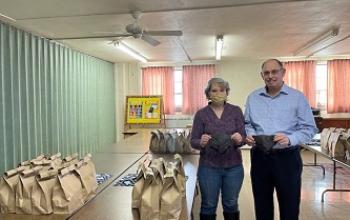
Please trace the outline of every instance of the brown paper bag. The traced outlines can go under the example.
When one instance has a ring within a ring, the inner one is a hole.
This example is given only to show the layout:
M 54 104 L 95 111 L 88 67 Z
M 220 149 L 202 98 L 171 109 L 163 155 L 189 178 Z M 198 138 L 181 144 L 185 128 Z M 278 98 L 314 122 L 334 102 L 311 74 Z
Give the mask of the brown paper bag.
M 334 131 L 339 133 L 346 132 L 346 129 L 344 128 L 335 128 Z
M 23 171 L 29 167 L 26 166 L 22 166 L 8 171 L 4 173 L 5 174 L 1 177 L 0 184 L 0 212 L 3 213 L 15 213 L 16 211 L 16 191 L 17 185 L 19 181 L 19 173 Z
M 155 177 L 151 168 L 147 168 L 146 171 L 146 178 L 144 182 L 144 187 L 143 192 L 141 197 L 140 218 L 142 220 L 159 220 L 160 218 L 160 196 L 162 189 L 163 185 L 162 182 L 156 181 L 156 177 Z
M 176 131 L 174 133 L 174 131 L 172 132 L 166 132 L 164 136 L 166 145 L 166 153 L 168 153 L 172 154 L 176 152 L 176 140 L 178 135 Z
M 181 220 L 187 220 L 188 218 L 187 204 L 186 197 L 186 176 L 184 168 L 184 164 L 181 155 L 177 154 L 173 156 L 175 161 L 174 164 L 174 168 L 177 172 L 176 173 L 176 177 L 178 185 L 182 198 L 182 208 L 181 212 L 180 217 Z
M 75 153 L 70 155 L 69 155 L 62 159 L 62 161 L 60 165 L 59 167 L 58 165 L 58 169 L 59 171 L 76 163 L 79 162 L 78 155 L 79 154 Z
M 61 161 L 64 163 L 71 163 L 78 162 L 79 158 L 78 157 L 78 153 L 74 153 L 72 154 L 67 156 Z M 73 161 L 75 162 L 72 162 Z
M 35 182 L 35 178 L 38 174 L 41 169 L 42 171 L 42 166 L 37 166 L 33 168 L 25 170 L 20 173 L 19 182 L 17 185 L 16 192 L 16 214 L 32 214 L 32 199 L 31 195 L 33 186 Z
M 184 153 L 191 154 L 193 150 L 190 143 L 191 136 L 191 132 L 189 130 L 185 130 L 184 132 L 185 140 L 184 149 Z
M 186 140 L 184 132 L 180 132 L 176 140 L 175 149 L 176 147 L 176 153 L 179 153 L 180 154 L 184 153 L 185 148 Z
M 52 200 L 53 204 L 53 210 L 54 214 L 71 214 L 75 210 L 82 206 L 84 204 L 83 193 L 83 187 L 79 177 L 75 169 L 75 164 L 70 165 L 70 166 L 60 170 L 58 176 L 58 184 L 54 187 L 53 192 Z
M 98 186 L 96 178 L 96 172 L 95 167 L 91 159 L 91 154 L 87 154 L 84 158 L 84 159 L 75 164 L 76 166 L 76 171 L 79 176 L 82 183 L 83 189 L 83 197 L 85 202 L 89 200 L 96 195 L 97 188 Z
M 39 155 L 35 158 L 30 161 L 36 161 L 34 160 L 40 161 L 46 158 L 44 154 L 41 154 Z
M 158 153 L 166 153 L 166 144 L 164 135 L 162 131 L 158 130 L 159 136 L 159 149 Z
M 42 170 L 37 177 L 32 189 L 32 203 L 33 207 L 32 214 L 36 215 L 49 214 L 53 213 L 52 199 L 53 189 L 58 183 L 58 177 L 57 179 L 58 171 L 56 167 L 51 167 L 50 169 L 46 170 Z
M 150 166 L 148 167 L 153 171 L 146 170 L 146 177 L 143 192 L 141 198 L 141 204 L 140 213 L 141 219 L 159 219 L 160 215 L 160 198 L 163 187 L 164 177 L 165 171 L 164 162 L 163 158 L 152 159 Z
M 35 166 L 42 166 L 42 161 L 45 160 L 46 160 L 46 158 L 44 154 L 40 154 L 42 155 L 39 155 L 35 158 L 31 160 L 30 161 L 31 168 L 33 168 Z M 25 162 L 26 164 L 26 161 Z
M 150 164 L 150 160 L 147 159 L 142 162 L 141 162 L 137 171 L 137 179 L 133 187 L 132 194 L 132 208 L 134 208 L 139 209 L 141 204 L 141 198 L 144 186 L 144 184 L 146 177 L 146 171 Z
M 176 177 L 178 180 L 178 184 L 180 188 L 180 191 L 184 197 L 186 194 L 186 177 L 183 162 L 181 155 L 177 154 L 174 155 L 174 160 L 175 160 L 173 164 L 174 164 L 174 168 L 177 172 L 177 176 Z
M 342 143 L 340 139 L 341 135 L 341 133 L 337 132 L 333 132 L 331 135 L 330 139 L 331 143 L 331 150 L 330 150 L 332 158 L 333 157 L 338 157 L 344 159 L 345 159 L 345 156 L 346 148 L 343 143 Z
M 163 180 L 165 173 L 165 167 L 164 160 L 161 156 L 160 158 L 152 159 L 152 160 L 149 166 L 152 170 L 156 181 L 163 183 L 164 180 Z
M 25 167 L 27 169 L 33 168 L 36 164 L 38 165 L 36 166 L 41 166 L 41 164 L 38 164 L 36 163 L 40 163 L 41 159 L 42 160 L 47 158 L 43 155 L 45 154 L 41 154 L 36 157 L 36 158 L 29 160 L 24 161 L 18 164 L 18 167 Z
M 53 165 L 57 168 L 59 168 L 61 165 L 62 164 L 61 153 L 58 153 L 49 157 L 49 160 L 51 160 Z
M 18 167 L 25 167 L 25 169 L 29 169 L 32 168 L 32 164 L 31 164 L 30 160 L 26 160 L 28 161 L 24 161 L 18 164 Z
M 160 136 L 158 130 L 154 130 L 156 131 L 151 131 L 151 138 L 149 148 L 152 152 L 157 153 L 159 152 Z
M 43 170 L 48 170 L 53 167 L 56 167 L 56 162 L 49 159 L 43 158 L 45 159 L 39 160 L 33 160 L 31 161 L 32 167 L 34 167 L 38 166 L 42 167 Z
M 140 217 L 141 199 L 144 187 L 146 176 L 146 171 L 149 166 L 151 161 L 147 158 L 142 163 L 141 161 L 137 170 L 137 175 L 138 173 L 137 179 L 133 187 L 132 194 L 132 208 L 133 220 L 138 220 L 142 219 Z
M 345 154 L 345 158 L 346 160 L 350 160 L 350 133 L 343 133 L 340 139 L 343 144 L 344 145 L 346 150 Z
M 333 151 L 332 146 L 333 139 L 336 134 L 335 132 L 331 131 L 329 135 L 328 141 L 327 144 L 329 155 L 332 156 L 332 149 Z
M 178 174 L 174 163 L 167 163 L 166 173 L 164 177 L 164 183 L 163 190 L 161 196 L 161 204 L 160 219 L 179 220 L 181 215 L 183 202 L 183 198 L 185 198 L 182 194 L 180 184 L 179 184 L 177 176 Z
M 324 128 L 321 133 L 320 142 L 322 151 L 326 153 L 329 153 L 328 141 L 331 134 L 331 133 L 330 129 L 326 128 Z
M 57 153 L 55 154 L 50 156 L 49 159 L 52 160 L 58 159 L 61 158 L 62 154 L 61 156 L 61 153 Z

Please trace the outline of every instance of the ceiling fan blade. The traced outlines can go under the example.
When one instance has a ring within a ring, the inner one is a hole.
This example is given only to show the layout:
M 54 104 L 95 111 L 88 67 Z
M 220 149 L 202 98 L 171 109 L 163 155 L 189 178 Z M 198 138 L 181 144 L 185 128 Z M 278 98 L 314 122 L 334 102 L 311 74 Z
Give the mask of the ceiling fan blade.
M 182 36 L 183 34 L 183 32 L 179 30 L 172 31 L 164 30 L 162 31 L 147 31 L 146 33 L 152 36 Z
M 141 39 L 145 41 L 151 45 L 154 46 L 156 46 L 160 44 L 160 42 L 156 40 L 149 35 L 144 33 L 141 37 Z
M 49 38 L 52 40 L 68 40 L 85 39 L 93 39 L 108 38 L 125 37 L 129 37 L 134 35 L 131 34 L 109 34 L 111 35 L 95 36 L 83 36 L 77 37 L 79 36 L 75 37 L 65 37 L 53 38 Z

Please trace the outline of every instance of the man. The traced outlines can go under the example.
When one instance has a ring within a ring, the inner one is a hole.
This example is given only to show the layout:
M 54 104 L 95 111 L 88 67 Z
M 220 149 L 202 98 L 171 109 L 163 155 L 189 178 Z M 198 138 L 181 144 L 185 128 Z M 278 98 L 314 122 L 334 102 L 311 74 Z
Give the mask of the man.
M 269 59 L 263 63 L 262 67 L 261 76 L 266 85 L 264 88 L 257 89 L 248 96 L 246 104 L 245 115 L 245 120 L 247 137 L 246 140 L 247 144 L 253 146 L 251 150 L 251 176 L 254 199 L 256 220 L 273 220 L 274 213 L 273 196 L 274 189 L 276 190 L 279 206 L 281 220 L 297 220 L 299 215 L 300 196 L 301 186 L 302 162 L 300 154 L 300 144 L 304 143 L 311 139 L 317 131 L 311 109 L 304 95 L 299 91 L 285 85 L 283 79 L 285 75 L 285 70 L 282 63 L 278 60 L 274 59 Z M 261 139 L 262 135 L 270 135 L 272 142 L 272 149 L 267 152 L 260 148 L 257 142 L 257 136 Z

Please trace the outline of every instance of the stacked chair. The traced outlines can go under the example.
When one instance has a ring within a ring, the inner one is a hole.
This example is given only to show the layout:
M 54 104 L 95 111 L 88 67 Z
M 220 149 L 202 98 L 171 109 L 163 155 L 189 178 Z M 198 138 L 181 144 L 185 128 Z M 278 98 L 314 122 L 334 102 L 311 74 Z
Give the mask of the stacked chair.
M 321 140 L 320 140 L 322 151 L 329 154 L 332 157 L 341 159 L 350 160 L 350 129 L 338 128 L 333 127 L 329 128 L 324 128 L 321 133 Z
M 1 213 L 11 213 L 36 215 L 53 214 L 70 214 L 81 206 L 96 194 L 97 186 L 95 167 L 91 159 L 91 154 L 88 154 L 83 158 L 79 160 L 77 153 L 73 154 L 61 159 L 61 154 L 59 153 L 52 156 L 48 156 L 40 155 L 34 159 L 20 163 L 17 168 L 5 172 L 0 181 L 0 209 Z
M 167 154 L 176 154 L 174 153 L 183 154 L 191 154 L 195 152 L 191 147 L 190 141 L 191 133 L 189 129 L 179 130 L 163 130 L 165 131 L 157 130 L 151 131 L 151 138 L 149 148 L 152 152 L 152 153 Z
M 186 187 L 186 183 L 185 173 L 181 156 L 175 153 L 173 161 L 166 162 L 163 158 L 159 158 L 151 160 L 147 159 L 141 163 L 139 167 L 137 180 L 132 191 L 132 206 L 134 213 L 134 220 L 161 220 L 165 219 L 180 220 L 187 219 Z

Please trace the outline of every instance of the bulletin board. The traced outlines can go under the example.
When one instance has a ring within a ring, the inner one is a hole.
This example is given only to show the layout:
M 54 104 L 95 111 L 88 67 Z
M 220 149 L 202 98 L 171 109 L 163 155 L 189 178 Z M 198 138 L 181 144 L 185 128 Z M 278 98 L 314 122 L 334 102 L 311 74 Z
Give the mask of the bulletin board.
M 141 125 L 141 127 L 147 127 L 147 125 L 161 124 L 164 123 L 164 119 L 163 102 L 162 96 L 126 96 L 125 121 L 125 125 Z M 130 127 L 132 126 L 127 126 Z

